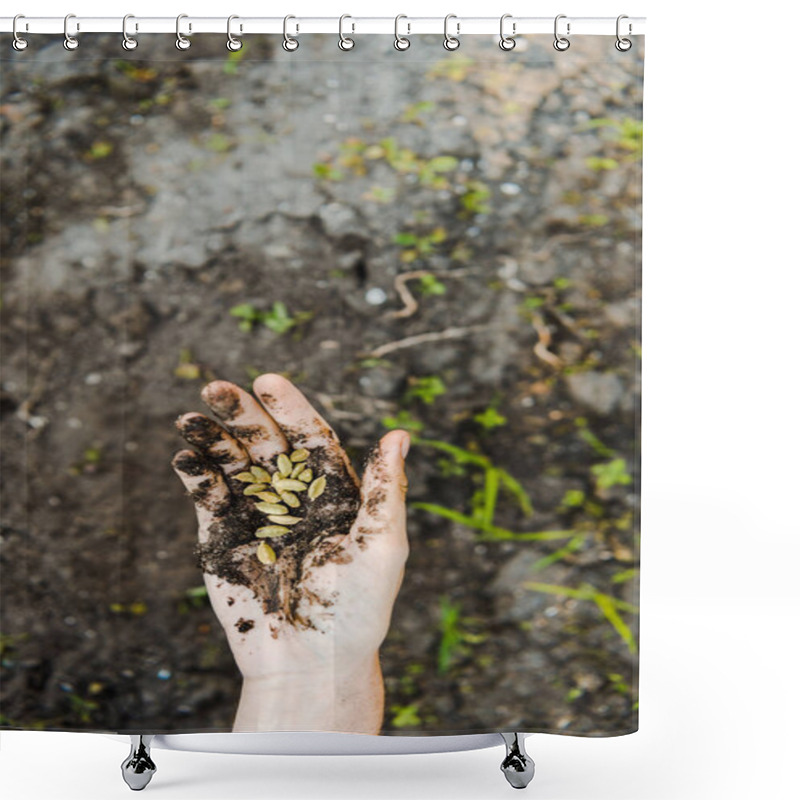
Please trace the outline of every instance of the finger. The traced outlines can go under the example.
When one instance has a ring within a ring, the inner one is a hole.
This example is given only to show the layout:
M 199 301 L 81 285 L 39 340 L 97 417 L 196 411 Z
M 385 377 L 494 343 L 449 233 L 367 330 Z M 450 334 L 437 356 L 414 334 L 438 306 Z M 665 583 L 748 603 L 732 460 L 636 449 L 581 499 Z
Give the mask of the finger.
M 278 424 L 252 396 L 234 384 L 226 381 L 213 381 L 202 390 L 202 398 L 211 409 L 222 421 L 226 427 L 246 448 L 253 462 L 264 466 L 279 453 L 284 452 L 288 449 L 288 444 Z
M 172 461 L 173 468 L 194 501 L 199 525 L 199 535 L 202 543 L 208 538 L 208 524 L 228 507 L 230 500 L 230 491 L 221 473 L 212 466 L 204 457 L 193 451 L 183 449 L 175 455 Z
M 408 542 L 406 530 L 406 512 L 405 501 L 407 490 L 407 481 L 405 473 L 405 460 L 410 444 L 410 434 L 401 430 L 395 430 L 385 435 L 370 455 L 364 472 L 361 496 L 361 505 L 350 535 L 351 545 L 363 550 L 371 550 L 375 546 L 382 551 L 391 550 L 404 561 L 408 554 Z
M 358 485 L 358 478 L 334 431 L 323 418 L 311 405 L 304 395 L 288 380 L 277 374 L 264 374 L 255 379 L 253 386 L 254 392 L 266 409 L 272 419 L 278 423 L 292 448 L 297 449 L 303 448 L 312 451 L 319 449 L 324 454 L 324 460 L 336 472 L 346 471 Z M 322 464 L 316 464 L 317 469 L 321 468 Z
M 249 466 L 250 462 L 249 454 L 242 444 L 217 422 L 199 413 L 187 413 L 178 418 L 176 425 L 184 439 L 190 444 L 198 448 L 209 459 L 226 474 L 231 474 L 242 470 Z

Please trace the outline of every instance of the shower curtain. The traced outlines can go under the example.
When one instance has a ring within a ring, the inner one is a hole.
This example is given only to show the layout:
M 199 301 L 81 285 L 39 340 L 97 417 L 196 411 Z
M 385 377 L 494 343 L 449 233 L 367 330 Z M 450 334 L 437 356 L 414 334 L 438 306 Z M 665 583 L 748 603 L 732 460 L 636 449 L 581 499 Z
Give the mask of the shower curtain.
M 304 35 L 296 52 L 281 49 L 279 37 L 245 36 L 243 49 L 228 52 L 222 36 L 199 36 L 181 53 L 169 35 L 145 37 L 135 51 L 122 50 L 119 35 L 88 35 L 72 53 L 50 36 L 17 53 L 2 36 L 2 524 L 0 725 L 7 728 L 148 732 L 322 730 L 406 736 L 515 730 L 597 736 L 628 733 L 637 729 L 641 189 L 643 37 L 619 53 L 612 37 L 580 36 L 562 53 L 545 37 L 521 37 L 510 53 L 497 48 L 497 37 L 473 36 L 448 53 L 437 36 L 419 36 L 401 53 L 389 37 L 364 36 L 346 53 L 327 35 Z

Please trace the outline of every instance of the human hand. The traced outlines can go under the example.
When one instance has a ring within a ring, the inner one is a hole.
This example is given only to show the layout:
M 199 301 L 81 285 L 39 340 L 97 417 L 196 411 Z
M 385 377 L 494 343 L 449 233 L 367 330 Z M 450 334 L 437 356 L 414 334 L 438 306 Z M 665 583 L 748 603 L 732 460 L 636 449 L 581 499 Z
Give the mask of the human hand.
M 334 432 L 293 384 L 280 376 L 268 373 L 254 380 L 254 397 L 230 382 L 216 381 L 204 387 L 202 398 L 224 425 L 196 412 L 182 415 L 175 424 L 188 443 L 198 449 L 179 451 L 172 464 L 194 501 L 199 525 L 198 554 L 212 606 L 223 627 L 245 684 L 234 730 L 352 730 L 378 732 L 384 692 L 376 653 L 386 634 L 409 551 L 405 527 L 405 458 L 411 438 L 405 431 L 392 431 L 384 436 L 367 457 L 362 486 Z M 258 497 L 244 494 L 247 484 L 233 478 L 255 465 L 274 473 L 278 454 L 307 449 L 307 467 L 327 481 L 323 493 L 312 502 L 300 492 L 301 507 L 288 510 L 302 520 L 279 538 L 267 540 L 277 557 L 268 565 L 258 560 L 256 530 L 271 523 L 257 507 Z

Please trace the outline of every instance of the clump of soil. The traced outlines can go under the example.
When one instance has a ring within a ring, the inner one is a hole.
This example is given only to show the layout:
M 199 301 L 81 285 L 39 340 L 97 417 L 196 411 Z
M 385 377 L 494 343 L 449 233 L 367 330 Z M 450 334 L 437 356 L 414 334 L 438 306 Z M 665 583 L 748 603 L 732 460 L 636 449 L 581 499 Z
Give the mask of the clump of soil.
M 360 507 L 360 490 L 354 479 L 345 469 L 331 463 L 322 448 L 310 449 L 307 461 L 315 476 L 325 475 L 326 487 L 321 496 L 310 502 L 301 494 L 301 507 L 292 511 L 306 516 L 284 536 L 268 541 L 278 557 L 274 565 L 264 565 L 256 556 L 257 539 L 254 532 L 265 523 L 265 515 L 256 509 L 257 497 L 244 495 L 244 486 L 238 481 L 230 480 L 230 499 L 211 510 L 215 521 L 210 525 L 208 540 L 197 545 L 196 551 L 199 567 L 206 573 L 218 576 L 229 583 L 249 587 L 261 604 L 265 614 L 276 613 L 279 618 L 296 627 L 314 627 L 313 622 L 298 613 L 299 601 L 304 597 L 323 606 L 331 605 L 329 601 L 312 593 L 302 591 L 303 565 L 310 552 L 315 551 L 310 565 L 317 567 L 341 557 L 340 536 L 349 534 Z M 277 475 L 276 457 L 271 465 L 271 472 Z M 202 484 L 198 492 L 205 491 Z

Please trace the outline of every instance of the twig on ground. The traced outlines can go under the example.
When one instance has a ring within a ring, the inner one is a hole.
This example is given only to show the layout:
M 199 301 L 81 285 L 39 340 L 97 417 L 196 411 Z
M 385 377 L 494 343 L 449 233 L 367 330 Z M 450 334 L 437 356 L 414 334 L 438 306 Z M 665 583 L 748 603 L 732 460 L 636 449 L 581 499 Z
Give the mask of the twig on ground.
M 542 316 L 535 313 L 532 317 L 532 324 L 538 336 L 538 340 L 533 348 L 534 354 L 547 364 L 556 369 L 563 367 L 563 361 L 548 349 L 552 341 L 551 333 L 546 325 Z
M 453 327 L 438 331 L 423 333 L 408 337 L 385 344 L 368 353 L 366 357 L 380 358 L 392 352 L 431 342 L 463 338 L 478 332 L 492 329 L 498 327 L 491 325 L 477 325 L 462 328 Z
M 444 272 L 435 272 L 428 270 L 417 270 L 399 274 L 394 281 L 394 287 L 404 305 L 402 310 L 387 312 L 386 317 L 395 319 L 411 317 L 418 309 L 420 305 L 406 285 L 409 281 L 430 276 L 437 278 L 461 277 L 470 272 L 465 269 Z

